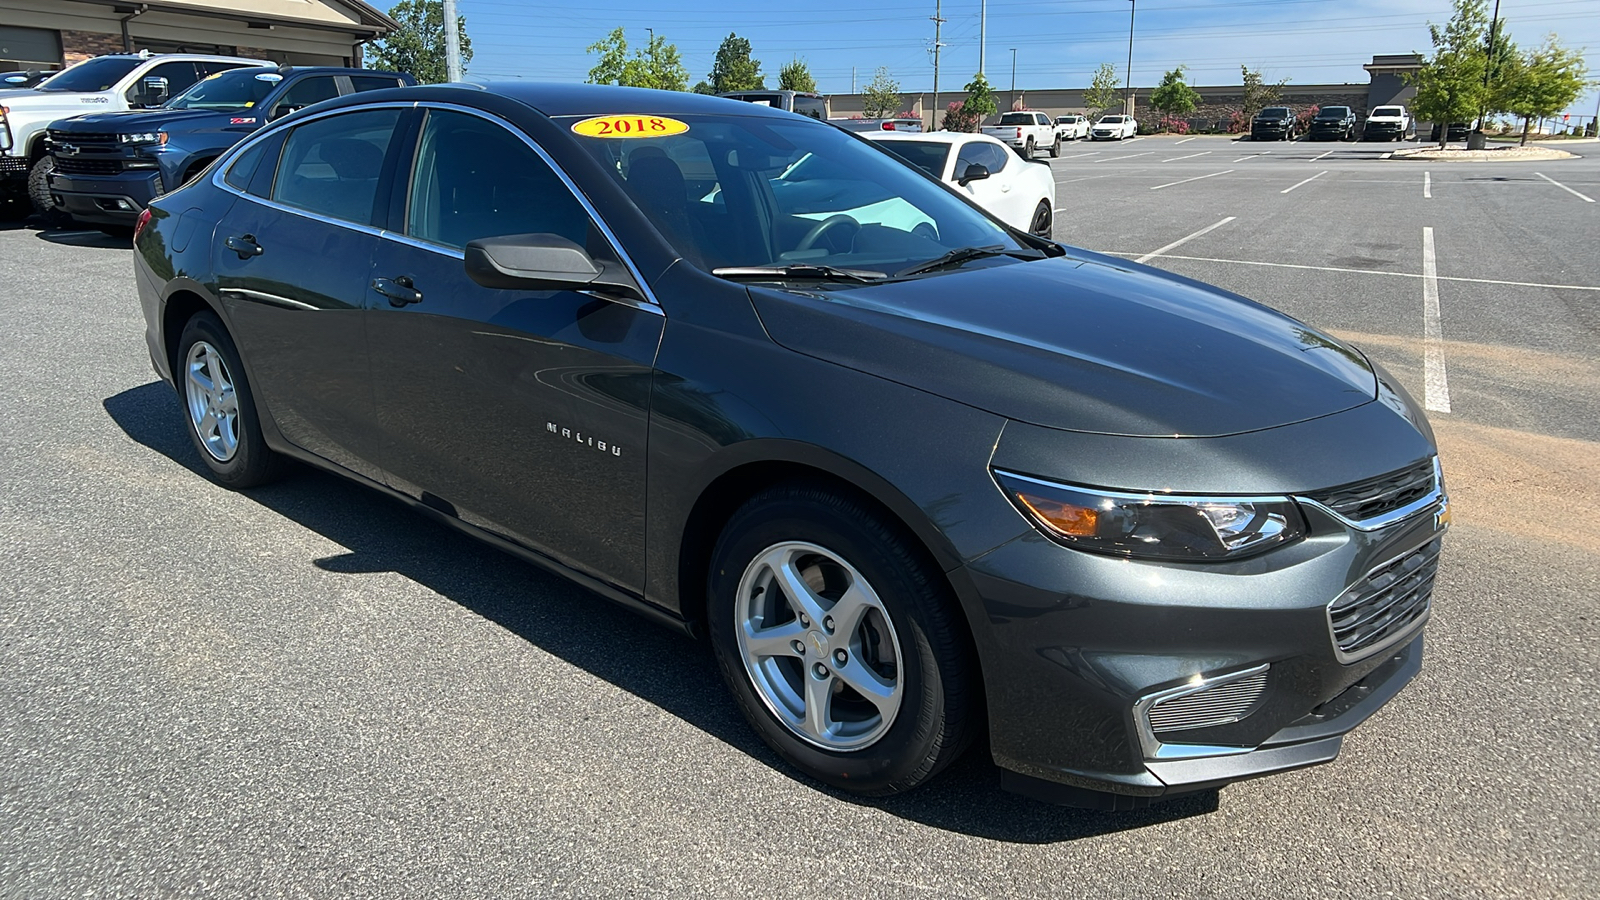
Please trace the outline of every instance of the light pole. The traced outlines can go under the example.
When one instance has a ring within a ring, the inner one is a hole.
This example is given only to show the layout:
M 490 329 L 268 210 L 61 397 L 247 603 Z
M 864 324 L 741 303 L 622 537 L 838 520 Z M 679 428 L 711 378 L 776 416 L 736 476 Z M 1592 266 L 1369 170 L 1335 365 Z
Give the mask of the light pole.
M 1013 110 L 1016 108 L 1016 72 L 1017 48 L 1009 48 L 1012 55 L 1012 64 L 1011 83 L 1008 101 L 1008 107 Z
M 444 32 L 446 51 L 447 81 L 452 82 L 461 82 L 463 75 L 459 43 L 458 18 L 456 7 L 456 0 L 444 0 L 443 5 Z
M 1127 107 L 1125 113 L 1131 116 L 1133 112 L 1134 103 L 1131 85 L 1131 66 L 1133 51 L 1134 27 L 1134 18 L 1136 10 L 1136 0 L 1130 0 L 1130 25 L 1128 58 L 1126 74 L 1126 93 L 1125 102 Z
M 1496 0 L 1488 41 L 1484 83 L 1484 98 L 1482 102 L 1476 128 L 1468 140 L 1468 149 L 1483 149 L 1486 144 L 1484 129 L 1490 84 L 1496 61 L 1495 45 L 1496 41 L 1500 0 Z

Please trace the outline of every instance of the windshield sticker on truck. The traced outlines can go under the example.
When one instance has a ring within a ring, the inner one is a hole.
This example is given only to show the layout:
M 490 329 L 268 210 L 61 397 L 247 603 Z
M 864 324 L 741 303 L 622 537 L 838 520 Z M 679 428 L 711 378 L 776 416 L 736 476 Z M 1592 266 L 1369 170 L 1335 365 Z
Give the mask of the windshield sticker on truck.
M 572 125 L 571 130 L 577 134 L 590 137 L 635 139 L 640 138 L 653 138 L 686 133 L 689 129 L 689 124 L 675 119 L 657 116 L 633 115 L 607 115 L 582 120 Z
M 271 83 L 276 83 L 282 81 L 283 76 L 276 73 L 262 73 L 254 76 L 256 80 Z

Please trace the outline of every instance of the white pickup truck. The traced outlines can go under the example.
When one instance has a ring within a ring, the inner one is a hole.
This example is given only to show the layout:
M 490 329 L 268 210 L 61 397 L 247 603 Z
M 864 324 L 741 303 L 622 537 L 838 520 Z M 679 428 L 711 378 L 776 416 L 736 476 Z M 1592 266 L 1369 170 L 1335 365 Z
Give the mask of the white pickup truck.
M 982 133 L 1006 143 L 1027 159 L 1032 159 L 1037 148 L 1048 147 L 1052 157 L 1059 157 L 1062 139 L 1053 121 L 1045 113 L 1033 111 L 1004 112 L 995 124 L 982 127 Z
M 270 61 L 198 54 L 151 54 L 146 51 L 136 54 L 116 54 L 97 57 L 75 65 L 28 89 L 0 90 L 0 195 L 29 193 L 36 211 L 48 215 L 54 208 L 49 196 L 48 178 L 53 162 L 45 147 L 48 126 L 54 121 L 88 113 L 120 111 L 158 106 L 214 73 L 238 67 L 276 65 Z
M 1364 125 L 1362 139 L 1366 141 L 1401 141 L 1415 136 L 1415 124 L 1405 107 L 1397 105 L 1376 107 L 1368 113 Z

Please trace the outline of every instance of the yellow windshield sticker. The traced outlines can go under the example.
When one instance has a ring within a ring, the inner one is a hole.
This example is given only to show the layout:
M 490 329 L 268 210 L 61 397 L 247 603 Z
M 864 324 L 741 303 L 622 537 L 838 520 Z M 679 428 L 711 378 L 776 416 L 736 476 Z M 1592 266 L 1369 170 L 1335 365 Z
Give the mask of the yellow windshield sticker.
M 635 139 L 661 137 L 684 133 L 690 129 L 687 123 L 668 117 L 631 114 L 592 117 L 573 124 L 570 129 L 577 134 L 590 137 Z

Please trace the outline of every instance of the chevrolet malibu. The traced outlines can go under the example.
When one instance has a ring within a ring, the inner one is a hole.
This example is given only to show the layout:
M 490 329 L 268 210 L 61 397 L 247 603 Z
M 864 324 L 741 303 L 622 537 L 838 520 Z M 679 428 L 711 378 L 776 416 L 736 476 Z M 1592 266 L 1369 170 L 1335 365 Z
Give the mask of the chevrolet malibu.
M 176 389 L 187 434 L 217 483 L 238 490 L 265 483 L 295 459 L 345 476 L 707 643 L 749 725 L 799 772 L 842 790 L 882 796 L 923 785 L 976 742 L 994 756 L 1006 787 L 1051 801 L 1121 809 L 1334 759 L 1344 736 L 1417 674 L 1448 508 L 1431 429 L 1396 381 L 1347 344 L 1248 300 L 1173 274 L 1069 247 L 1012 228 L 878 145 L 793 113 L 710 97 L 593 85 L 399 87 L 331 100 L 279 120 L 234 147 L 194 183 L 155 201 L 137 229 L 135 263 L 153 367 Z

